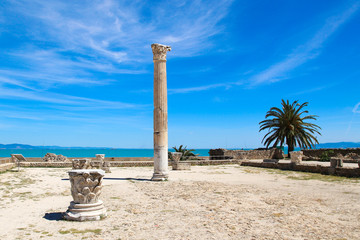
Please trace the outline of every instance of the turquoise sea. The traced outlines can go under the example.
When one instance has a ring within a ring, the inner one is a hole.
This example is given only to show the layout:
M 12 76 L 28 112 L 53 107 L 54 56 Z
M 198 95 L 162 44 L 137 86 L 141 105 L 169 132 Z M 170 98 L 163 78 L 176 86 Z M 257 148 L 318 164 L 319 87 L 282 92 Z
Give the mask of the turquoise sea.
M 153 157 L 153 149 L 94 149 L 88 148 L 90 149 L 0 149 L 0 157 L 9 157 L 13 154 L 21 154 L 25 157 L 44 157 L 46 153 L 54 153 L 58 155 L 60 154 L 69 157 L 95 157 L 96 154 L 105 154 L 106 157 Z M 210 149 L 196 149 L 194 154 L 198 154 L 201 156 L 209 156 L 208 152 Z M 168 150 L 173 151 L 173 148 Z
M 153 157 L 153 149 L 110 149 L 108 148 L 104 149 L 84 148 L 79 149 L 0 149 L 0 157 L 9 157 L 13 154 L 21 154 L 25 157 L 44 157 L 46 153 L 54 153 L 58 155 L 60 154 L 69 157 L 95 157 L 96 154 L 105 154 L 106 157 Z M 209 156 L 209 149 L 195 149 L 195 154 L 199 154 L 199 156 Z M 285 148 L 283 153 L 287 154 L 287 148 Z M 299 151 L 301 148 L 295 148 L 295 151 Z M 169 151 L 174 151 L 173 149 L 169 149 Z M 228 149 L 231 150 L 236 150 L 234 149 Z M 243 149 L 246 150 L 251 150 L 249 149 Z

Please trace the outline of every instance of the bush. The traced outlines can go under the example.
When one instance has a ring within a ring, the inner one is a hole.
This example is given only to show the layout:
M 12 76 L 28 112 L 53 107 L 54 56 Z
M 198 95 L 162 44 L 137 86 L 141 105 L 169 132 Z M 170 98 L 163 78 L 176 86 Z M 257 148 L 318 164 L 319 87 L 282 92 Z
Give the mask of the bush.
M 179 152 L 183 154 L 180 159 L 180 161 L 191 160 L 197 160 L 196 156 L 200 155 L 192 153 L 196 150 L 192 149 L 187 149 L 187 147 L 182 145 L 181 144 L 179 148 L 174 147 L 172 148 L 176 151 L 174 152 Z M 173 160 L 171 153 L 172 152 L 168 152 L 168 155 L 169 159 Z
M 324 151 L 320 156 L 319 162 L 320 161 L 325 162 L 329 162 L 331 158 L 330 155 L 334 154 L 334 151 L 332 150 L 327 150 L 329 151 Z

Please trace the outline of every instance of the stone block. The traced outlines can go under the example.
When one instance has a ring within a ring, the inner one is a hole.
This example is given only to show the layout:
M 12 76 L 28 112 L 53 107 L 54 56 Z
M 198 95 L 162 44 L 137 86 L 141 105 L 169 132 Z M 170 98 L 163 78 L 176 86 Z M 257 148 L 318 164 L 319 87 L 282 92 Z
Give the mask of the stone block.
M 91 167 L 90 164 L 90 159 L 73 159 L 72 162 L 73 169 L 89 169 Z
M 178 152 L 171 152 L 171 158 L 173 159 L 170 159 L 176 162 L 179 162 L 183 154 L 184 153 Z
M 343 167 L 343 160 L 341 159 L 334 158 L 330 159 L 330 167 L 333 168 L 337 168 L 341 167 L 339 168 Z
M 302 162 L 303 152 L 301 151 L 292 151 L 294 152 L 290 152 L 291 162 L 293 164 L 300 164 Z
M 279 161 L 279 159 L 264 159 L 263 162 L 266 163 L 278 163 Z
M 48 153 L 44 156 L 43 161 L 48 162 L 64 162 L 68 161 L 67 157 L 66 157 L 62 155 L 57 155 L 53 153 Z
M 186 162 L 182 162 L 181 161 L 177 162 L 173 162 L 172 166 L 172 170 L 191 170 L 191 163 Z

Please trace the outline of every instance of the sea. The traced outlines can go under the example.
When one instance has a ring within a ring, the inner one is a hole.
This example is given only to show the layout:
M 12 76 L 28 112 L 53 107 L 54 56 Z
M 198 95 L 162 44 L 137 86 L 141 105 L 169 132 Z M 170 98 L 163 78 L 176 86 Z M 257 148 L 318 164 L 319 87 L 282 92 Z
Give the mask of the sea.
M 0 149 L 0 157 L 9 157 L 13 154 L 21 154 L 25 157 L 44 157 L 48 153 L 53 153 L 57 155 L 61 154 L 62 155 L 68 157 L 95 157 L 96 154 L 105 154 L 106 157 L 153 157 L 154 151 L 153 149 L 117 149 L 103 148 L 105 149 L 97 148 L 92 148 L 70 149 L 72 148 L 66 149 L 67 148 L 61 149 L 22 149 Z M 209 156 L 209 149 L 195 149 L 194 153 L 200 156 Z M 287 154 L 287 149 L 285 146 L 284 153 Z M 295 148 L 295 151 L 299 151 L 301 148 Z M 169 149 L 170 153 L 174 151 L 173 149 Z M 227 149 L 230 150 L 241 150 L 239 149 Z M 243 150 L 252 150 L 250 149 L 240 149 Z
M 0 149 L 0 157 L 9 157 L 13 154 L 21 154 L 25 157 L 44 157 L 48 153 L 54 153 L 58 155 L 60 154 L 67 157 L 95 157 L 96 154 L 105 154 L 105 157 L 153 157 L 154 151 L 153 149 L 109 149 L 89 148 L 83 149 L 84 148 L 80 149 Z M 209 156 L 209 149 L 197 149 L 193 152 L 196 154 L 199 154 L 199 156 Z M 169 149 L 170 152 L 174 151 L 173 149 Z

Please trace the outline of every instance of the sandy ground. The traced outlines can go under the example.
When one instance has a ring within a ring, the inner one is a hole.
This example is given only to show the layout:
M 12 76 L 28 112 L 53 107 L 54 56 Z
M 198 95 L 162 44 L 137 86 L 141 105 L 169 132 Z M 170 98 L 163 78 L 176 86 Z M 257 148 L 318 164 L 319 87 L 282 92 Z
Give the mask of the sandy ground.
M 66 171 L 70 169 L 58 168 L 24 168 L 19 172 L 13 171 L 0 174 L 0 239 L 181 239 L 360 239 L 360 180 L 304 173 L 228 165 L 229 166 L 193 166 L 191 171 L 170 171 L 170 180 L 166 182 L 151 182 L 152 168 L 145 167 L 131 168 L 112 168 L 112 173 L 105 175 L 103 192 L 101 197 L 108 211 L 108 218 L 95 222 L 71 222 L 60 220 L 61 212 L 66 211 L 71 200 L 70 185 Z

